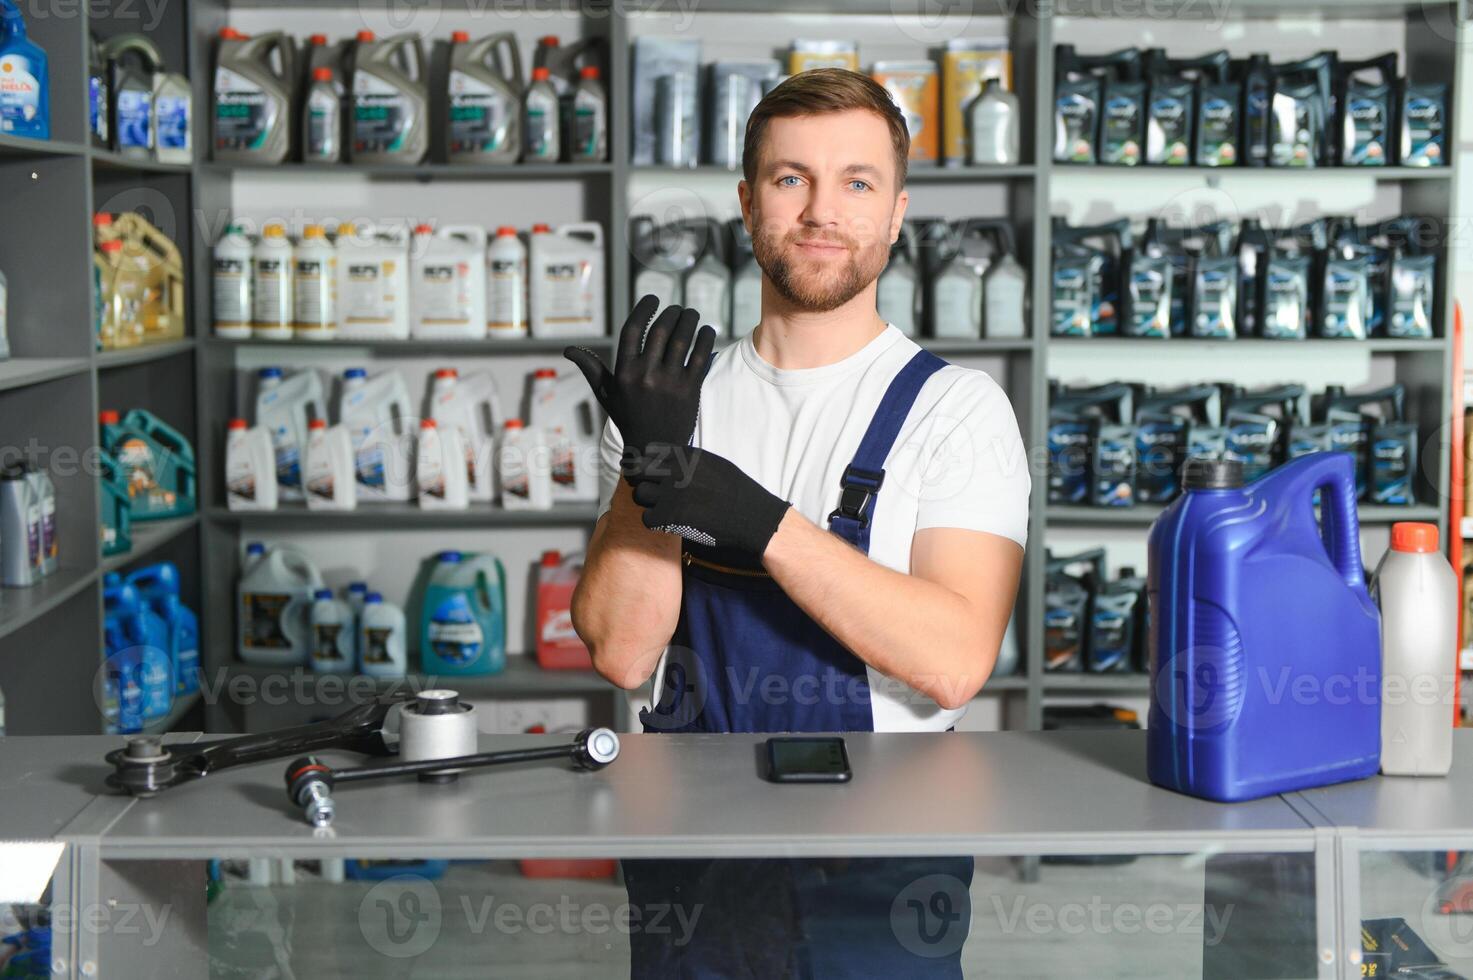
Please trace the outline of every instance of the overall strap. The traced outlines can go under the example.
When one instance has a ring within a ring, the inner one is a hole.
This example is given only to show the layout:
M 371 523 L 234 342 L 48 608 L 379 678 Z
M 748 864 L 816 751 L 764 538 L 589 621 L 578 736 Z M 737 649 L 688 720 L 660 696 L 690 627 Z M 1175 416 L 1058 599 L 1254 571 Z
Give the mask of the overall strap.
M 892 381 L 880 403 L 856 452 L 843 474 L 838 508 L 829 517 L 830 530 L 868 554 L 871 521 L 876 497 L 884 479 L 884 463 L 917 396 L 927 379 L 948 362 L 925 350 L 919 350 Z

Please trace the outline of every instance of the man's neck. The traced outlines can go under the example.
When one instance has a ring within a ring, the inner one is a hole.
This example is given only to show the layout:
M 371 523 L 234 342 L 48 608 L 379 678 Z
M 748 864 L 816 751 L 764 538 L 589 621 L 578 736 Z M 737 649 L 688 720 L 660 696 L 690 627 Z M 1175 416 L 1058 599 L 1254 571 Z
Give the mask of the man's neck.
M 781 370 L 795 370 L 820 367 L 840 361 L 859 351 L 886 329 L 887 325 L 876 310 L 876 287 L 873 283 L 840 307 L 824 312 L 815 312 L 796 308 L 778 293 L 764 277 L 762 285 L 762 317 L 752 337 L 757 354 L 766 362 Z

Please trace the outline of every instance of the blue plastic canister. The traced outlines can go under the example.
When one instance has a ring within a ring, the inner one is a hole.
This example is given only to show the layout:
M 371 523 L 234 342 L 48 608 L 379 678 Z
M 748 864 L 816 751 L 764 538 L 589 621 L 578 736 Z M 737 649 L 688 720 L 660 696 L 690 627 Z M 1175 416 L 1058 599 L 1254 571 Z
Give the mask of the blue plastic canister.
M 1321 453 L 1298 457 L 1244 486 L 1240 460 L 1191 459 L 1183 472 L 1184 493 L 1153 523 L 1149 536 L 1150 672 L 1153 687 L 1148 729 L 1148 774 L 1155 784 L 1212 801 L 1238 801 L 1370 776 L 1379 769 L 1380 675 L 1379 612 L 1368 595 L 1361 561 L 1353 458 L 1343 453 Z M 1313 501 L 1318 490 L 1324 506 L 1317 522 Z

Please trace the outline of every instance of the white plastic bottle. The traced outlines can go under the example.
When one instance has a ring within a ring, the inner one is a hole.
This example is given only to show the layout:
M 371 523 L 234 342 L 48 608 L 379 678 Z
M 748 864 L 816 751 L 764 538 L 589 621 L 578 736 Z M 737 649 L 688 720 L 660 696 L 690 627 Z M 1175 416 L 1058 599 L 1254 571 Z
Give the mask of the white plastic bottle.
M 327 588 L 316 590 L 310 616 L 312 639 L 310 665 L 315 672 L 339 674 L 352 673 L 356 670 L 356 638 L 357 622 L 353 611 L 347 602 L 336 598 L 331 590 Z
M 523 163 L 556 163 L 560 158 L 560 106 L 558 94 L 549 77 L 549 69 L 540 66 L 533 69 L 531 79 L 523 98 L 523 128 L 524 140 Z
M 524 426 L 521 419 L 506 419 L 498 452 L 497 467 L 502 507 L 507 509 L 526 510 L 546 510 L 552 507 L 551 475 L 547 449 L 540 431 Z
M 426 223 L 416 227 L 412 249 L 411 274 L 411 331 L 414 338 L 442 340 L 479 340 L 485 338 L 487 318 L 484 259 L 487 249 L 484 229 L 476 226 L 446 226 L 436 231 Z
M 360 340 L 408 339 L 410 335 L 408 247 L 407 230 L 401 227 L 380 230 L 366 223 L 361 225 L 345 224 L 339 226 L 336 243 L 338 255 L 338 339 Z
M 262 425 L 251 429 L 244 418 L 234 418 L 228 424 L 226 455 L 226 474 L 227 506 L 229 510 L 276 510 L 278 502 L 275 456 L 270 431 Z
M 470 500 L 490 502 L 495 498 L 493 461 L 496 435 L 503 421 L 498 392 L 492 377 L 489 373 L 479 373 L 462 379 L 455 368 L 441 368 L 434 373 L 430 397 L 430 415 L 441 428 L 452 427 L 459 429 L 466 453 L 467 491 Z
M 1377 567 L 1372 587 L 1381 609 L 1382 664 L 1381 718 L 1381 772 L 1387 775 L 1428 776 L 1446 775 L 1451 768 L 1454 692 L 1458 652 L 1457 631 L 1459 584 L 1452 567 L 1438 549 L 1438 528 L 1434 524 L 1403 522 L 1392 526 L 1391 546 Z
M 305 227 L 302 241 L 295 251 L 293 286 L 295 337 L 306 340 L 333 340 L 337 327 L 337 252 L 326 237 L 324 227 L 311 223 Z
M 487 310 L 487 327 L 486 334 L 489 339 L 524 339 L 528 334 L 527 301 L 527 253 L 514 226 L 499 226 L 487 252 L 486 276 Z
M 605 335 L 605 295 L 603 226 L 595 221 L 560 225 L 555 232 L 546 224 L 535 224 L 532 229 L 528 268 L 528 315 L 531 336 L 539 338 L 562 339 Z
M 264 227 L 262 238 L 254 249 L 254 297 L 252 321 L 252 336 L 256 339 L 290 340 L 293 335 L 292 323 L 294 312 L 292 289 L 293 263 L 293 249 L 282 224 L 272 223 Z
M 242 662 L 272 666 L 306 664 L 311 651 L 310 612 L 315 590 L 323 587 L 321 576 L 310 560 L 294 549 L 276 546 L 267 551 L 254 544 L 248 546 L 247 557 L 237 589 L 237 651 Z
M 418 503 L 422 509 L 465 509 L 469 505 L 467 468 L 464 464 L 466 453 L 459 428 L 453 425 L 440 429 L 433 417 L 421 420 L 417 454 L 416 475 L 419 490 Z
M 279 500 L 302 500 L 301 473 L 309 419 L 326 417 L 326 407 L 319 375 L 312 369 L 300 371 L 285 379 L 280 367 L 260 368 L 256 406 L 256 424 L 266 428 L 271 435 L 275 456 Z
M 338 406 L 338 420 L 349 431 L 353 448 L 359 496 L 366 501 L 408 502 L 412 496 L 413 458 L 412 449 L 414 433 L 410 429 L 411 408 L 407 388 L 398 369 L 387 371 L 369 378 L 364 368 L 350 368 L 344 371 Z
M 356 506 L 356 484 L 354 468 L 354 455 L 348 430 L 342 425 L 328 427 L 325 420 L 319 418 L 311 421 L 304 463 L 304 486 L 308 508 L 315 510 L 353 510 Z
M 252 337 L 254 281 L 253 255 L 254 246 L 239 224 L 230 224 L 214 249 L 212 274 L 213 325 L 216 336 L 227 339 L 244 340 Z
M 396 606 L 385 601 L 379 592 L 369 592 L 365 597 L 363 610 L 358 629 L 360 658 L 359 669 L 364 675 L 380 677 L 403 677 L 407 671 L 406 628 L 404 613 Z
M 592 427 L 592 420 L 597 418 L 597 405 L 590 390 L 576 370 L 560 377 L 556 369 L 544 368 L 535 371 L 531 389 L 529 423 L 542 437 L 547 449 L 553 502 L 595 502 L 598 498 L 599 434 Z

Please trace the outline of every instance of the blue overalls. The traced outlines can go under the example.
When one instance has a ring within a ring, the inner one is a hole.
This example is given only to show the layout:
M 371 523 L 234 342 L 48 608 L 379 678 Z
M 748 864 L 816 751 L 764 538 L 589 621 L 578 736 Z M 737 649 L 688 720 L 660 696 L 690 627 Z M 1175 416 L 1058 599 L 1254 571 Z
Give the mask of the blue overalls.
M 655 907 L 681 903 L 689 917 L 700 911 L 688 943 L 668 933 L 631 932 L 631 973 L 634 978 L 785 977 L 961 977 L 960 949 L 970 922 L 971 858 L 923 858 L 625 860 L 623 866 L 631 904 L 648 919 Z M 659 702 L 640 714 L 645 732 L 845 732 L 874 730 L 866 665 L 808 616 L 764 571 L 723 567 L 701 557 L 702 547 L 686 541 L 683 559 L 683 593 L 679 620 L 665 658 Z M 946 362 L 920 350 L 890 384 L 843 478 L 837 508 L 829 517 L 830 530 L 867 554 L 875 502 L 884 480 L 884 463 L 924 382 Z

